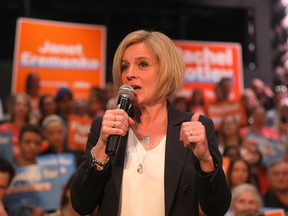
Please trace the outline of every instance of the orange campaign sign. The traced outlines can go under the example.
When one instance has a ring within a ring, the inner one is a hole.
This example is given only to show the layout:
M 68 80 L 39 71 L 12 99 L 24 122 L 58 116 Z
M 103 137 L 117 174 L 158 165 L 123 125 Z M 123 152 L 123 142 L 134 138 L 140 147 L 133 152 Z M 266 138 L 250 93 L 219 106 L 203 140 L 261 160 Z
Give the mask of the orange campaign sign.
M 273 210 L 269 210 L 264 212 L 264 216 L 285 216 L 285 213 L 283 209 L 275 209 Z
M 233 115 L 235 118 L 240 124 L 241 125 L 245 125 L 247 121 L 247 118 L 243 104 L 238 100 L 228 100 L 230 101 L 220 102 L 213 102 L 206 106 L 206 110 L 205 110 L 207 115 L 213 122 L 216 130 L 218 130 L 222 121 L 223 121 L 224 116 L 229 115 Z
M 68 145 L 69 149 L 73 150 L 82 151 L 84 152 L 85 151 L 88 134 L 89 133 L 92 121 L 92 119 L 88 117 L 79 116 L 75 115 L 70 115 L 68 119 Z
M 183 93 L 187 92 L 191 92 L 191 90 L 199 89 L 203 92 L 206 100 L 211 102 L 215 97 L 215 84 L 225 77 L 230 78 L 233 82 L 233 86 L 231 99 L 238 99 L 241 94 L 243 87 L 242 56 L 241 45 L 237 43 L 209 42 L 193 41 L 189 41 L 173 40 L 182 57 L 185 65 L 185 72 L 183 89 Z
M 17 30 L 15 42 L 14 61 L 12 91 L 17 92 L 25 91 L 25 84 L 28 74 L 32 72 L 37 74 L 40 79 L 40 94 L 47 93 L 55 94 L 60 87 L 67 87 L 72 90 L 76 99 L 82 98 L 86 99 L 92 87 L 103 87 L 105 80 L 105 66 L 106 44 L 106 26 L 73 23 L 45 20 L 25 18 L 19 18 L 17 21 Z

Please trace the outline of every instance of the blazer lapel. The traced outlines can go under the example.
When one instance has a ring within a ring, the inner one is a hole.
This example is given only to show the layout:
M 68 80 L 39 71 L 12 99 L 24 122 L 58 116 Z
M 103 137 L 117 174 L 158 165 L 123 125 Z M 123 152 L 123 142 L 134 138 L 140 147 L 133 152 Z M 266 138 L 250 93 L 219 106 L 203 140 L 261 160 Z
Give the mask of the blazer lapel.
M 184 148 L 182 142 L 180 142 L 180 131 L 182 122 L 189 121 L 189 115 L 185 115 L 181 112 L 177 110 L 168 102 L 168 124 L 166 142 L 165 169 L 164 174 L 165 200 L 165 215 L 169 215 L 177 189 L 178 183 L 180 179 L 183 169 L 188 153 L 188 149 Z M 191 113 L 190 118 L 191 118 Z

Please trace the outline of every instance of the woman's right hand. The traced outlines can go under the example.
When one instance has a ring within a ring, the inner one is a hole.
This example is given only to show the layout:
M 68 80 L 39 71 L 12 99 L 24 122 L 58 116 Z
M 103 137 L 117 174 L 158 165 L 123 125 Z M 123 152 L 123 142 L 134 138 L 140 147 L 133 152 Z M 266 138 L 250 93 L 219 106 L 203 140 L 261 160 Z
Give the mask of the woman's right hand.
M 106 143 L 107 145 L 108 137 L 111 135 L 116 135 L 125 136 L 125 135 L 129 129 L 129 125 L 135 124 L 134 123 L 134 122 L 123 109 L 115 109 L 111 110 L 107 110 L 104 115 L 103 117 L 100 135 L 98 142 L 95 148 L 94 153 L 97 159 L 100 160 L 104 160 L 108 157 L 105 153 Z

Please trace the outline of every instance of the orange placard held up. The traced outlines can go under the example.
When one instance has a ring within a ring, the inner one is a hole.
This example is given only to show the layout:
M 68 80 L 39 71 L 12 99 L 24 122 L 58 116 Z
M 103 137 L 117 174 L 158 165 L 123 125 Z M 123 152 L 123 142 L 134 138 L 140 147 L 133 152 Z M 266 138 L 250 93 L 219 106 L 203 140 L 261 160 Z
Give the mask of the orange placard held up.
M 84 152 L 86 147 L 86 144 L 92 121 L 92 119 L 88 117 L 79 116 L 75 115 L 70 115 L 68 119 L 68 148 L 72 150 L 80 151 Z
M 218 130 L 222 120 L 223 120 L 223 117 L 227 115 L 231 115 L 235 116 L 238 121 L 239 121 L 240 125 L 245 125 L 247 121 L 247 118 L 243 104 L 238 100 L 230 100 L 232 101 L 218 102 L 213 102 L 206 106 L 206 108 L 205 112 L 207 115 L 213 122 L 216 130 Z
M 206 102 L 215 100 L 215 85 L 223 78 L 229 78 L 233 81 L 233 85 L 231 99 L 237 99 L 240 97 L 243 86 L 243 79 L 242 58 L 241 45 L 237 43 L 209 42 L 193 41 L 183 41 L 173 40 L 182 57 L 185 65 L 185 72 L 183 90 L 184 95 L 186 91 L 190 97 L 191 90 L 198 89 L 203 92 Z
M 25 18 L 20 18 L 17 22 L 17 30 L 15 42 L 13 77 L 12 89 L 13 93 L 25 91 L 25 81 L 29 73 L 33 72 L 37 74 L 40 79 L 40 94 L 47 93 L 55 94 L 60 87 L 67 87 L 72 90 L 76 99 L 86 99 L 92 87 L 103 87 L 105 80 L 105 63 L 106 41 L 106 27 L 102 26 L 82 24 Z
M 264 212 L 264 216 L 285 216 L 284 210 L 282 209 L 277 209 L 273 210 L 270 210 L 266 212 Z

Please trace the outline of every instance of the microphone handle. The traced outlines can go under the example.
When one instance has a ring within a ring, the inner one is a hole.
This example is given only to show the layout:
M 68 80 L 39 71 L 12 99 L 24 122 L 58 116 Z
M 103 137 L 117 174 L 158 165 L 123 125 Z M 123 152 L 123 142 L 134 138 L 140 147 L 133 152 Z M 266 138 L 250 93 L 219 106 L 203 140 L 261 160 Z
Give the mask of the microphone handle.
M 108 138 L 107 144 L 106 146 L 105 153 L 109 156 L 114 156 L 117 154 L 119 146 L 123 137 L 124 136 L 118 135 L 110 135 Z M 127 112 L 129 108 L 130 103 L 130 99 L 126 97 L 120 96 L 118 99 L 117 105 L 116 109 L 122 109 L 126 111 L 124 112 Z

